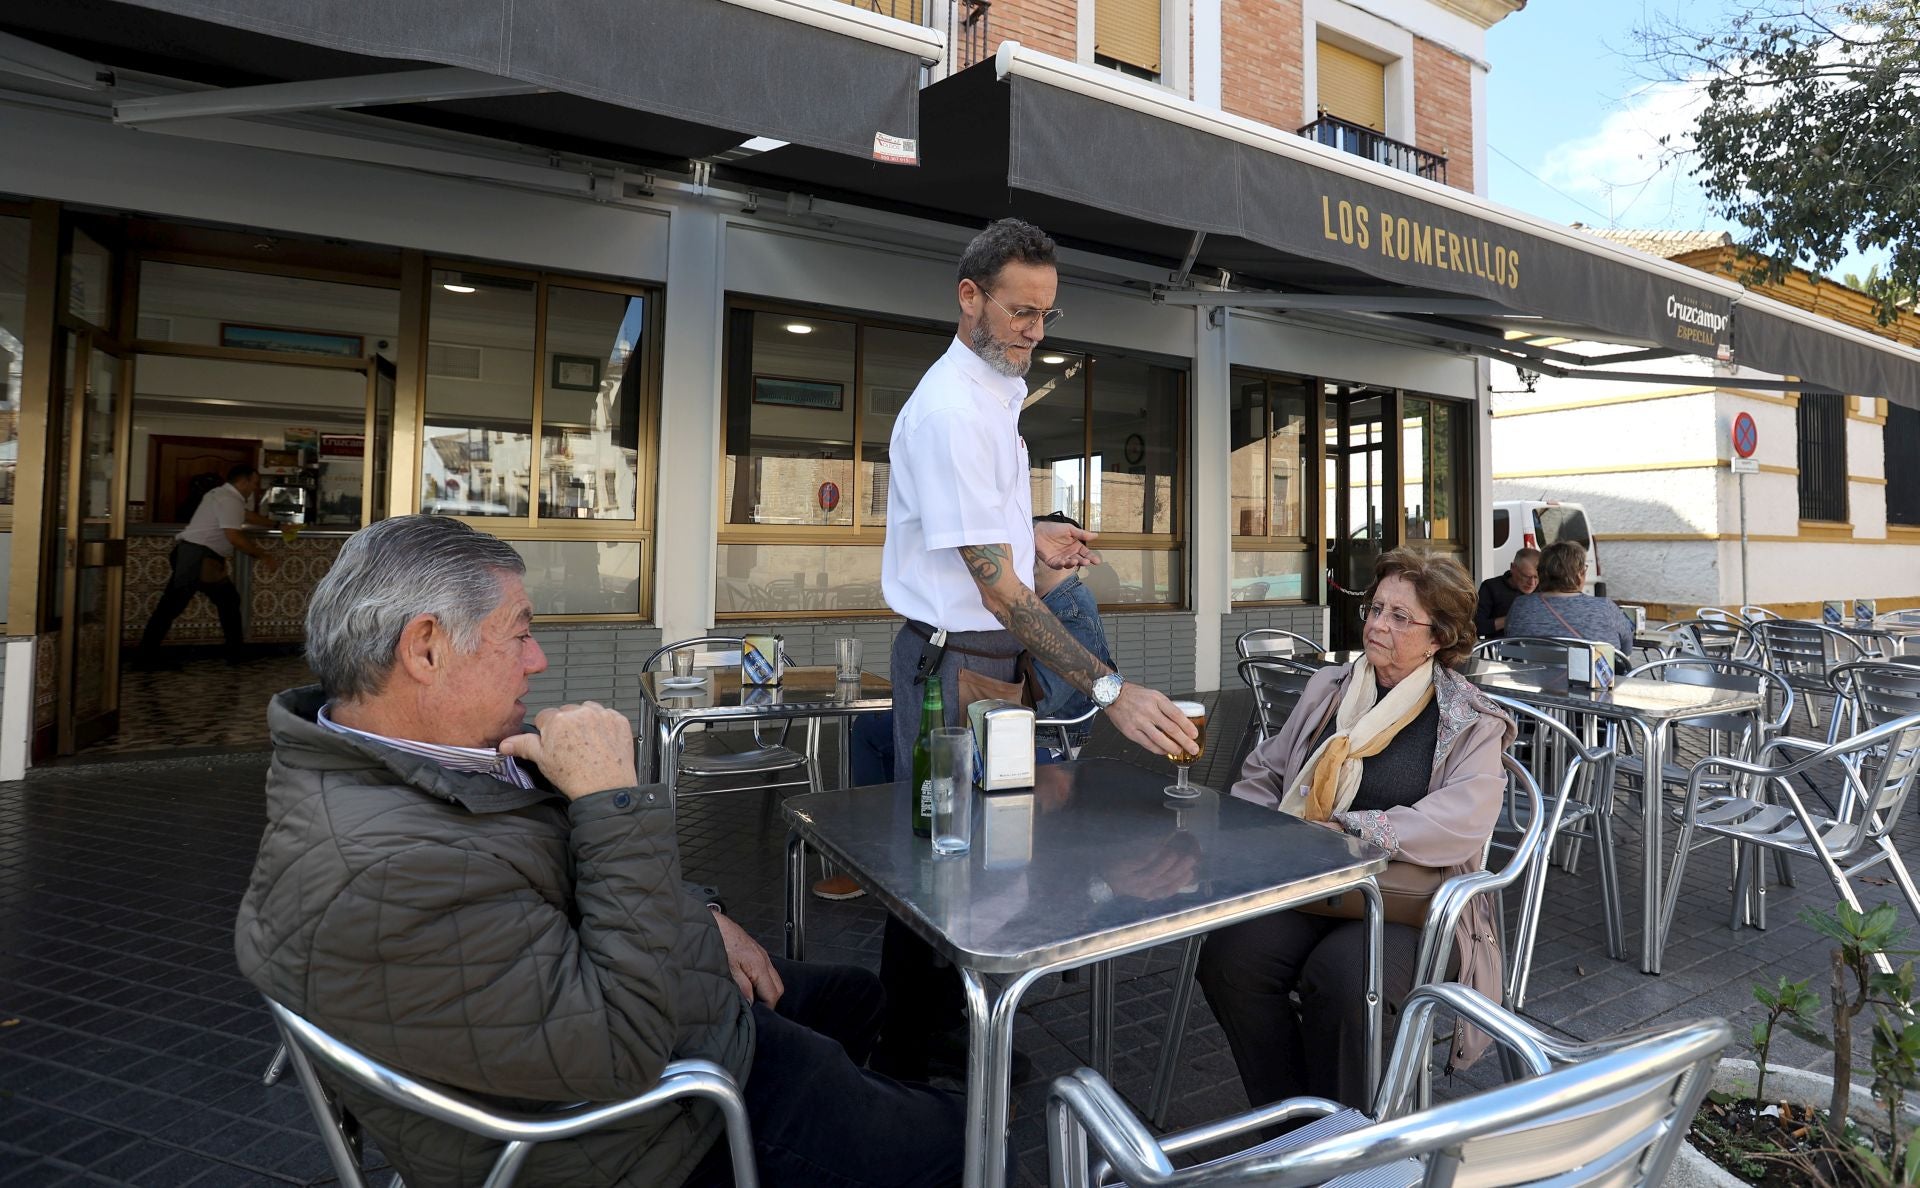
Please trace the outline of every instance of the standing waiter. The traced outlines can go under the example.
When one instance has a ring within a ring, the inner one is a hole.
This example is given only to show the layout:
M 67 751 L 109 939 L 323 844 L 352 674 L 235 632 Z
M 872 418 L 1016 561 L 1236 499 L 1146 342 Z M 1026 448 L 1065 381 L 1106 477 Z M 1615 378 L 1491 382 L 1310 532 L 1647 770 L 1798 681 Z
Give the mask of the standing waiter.
M 1002 681 L 1015 681 L 1021 650 L 1091 698 L 1122 733 L 1149 751 L 1171 755 L 1189 750 L 1198 732 L 1162 693 L 1127 681 L 1077 642 L 1032 589 L 1035 559 L 1057 570 L 1098 563 L 1086 545 L 1093 535 L 1071 525 L 1032 520 L 1028 451 L 1017 429 L 1033 352 L 1061 311 L 1053 307 L 1058 285 L 1053 240 L 1021 219 L 993 222 L 969 243 L 958 265 L 956 338 L 920 381 L 893 427 L 883 589 L 888 606 L 906 619 L 890 652 L 897 783 L 909 783 L 925 678 L 936 672 L 943 680 L 948 724 L 964 720 L 954 680 L 962 667 Z M 882 960 L 902 1015 L 882 1035 L 895 1075 L 914 1075 L 924 1061 L 927 1019 L 922 992 L 959 1001 L 958 981 L 947 974 L 924 986 L 902 985 L 932 954 L 891 919 Z

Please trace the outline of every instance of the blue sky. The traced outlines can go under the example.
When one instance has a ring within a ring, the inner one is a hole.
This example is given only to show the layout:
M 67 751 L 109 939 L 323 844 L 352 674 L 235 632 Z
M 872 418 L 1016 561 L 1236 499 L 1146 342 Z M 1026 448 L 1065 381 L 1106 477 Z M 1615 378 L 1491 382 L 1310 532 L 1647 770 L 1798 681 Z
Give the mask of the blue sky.
M 1690 162 L 1662 162 L 1658 136 L 1688 129 L 1698 93 L 1684 85 L 1648 82 L 1647 68 L 1636 60 L 1635 28 L 1682 13 L 1691 28 L 1742 6 L 1722 0 L 1532 0 L 1525 9 L 1494 26 L 1488 34 L 1489 193 L 1492 200 L 1557 222 L 1645 229 L 1735 229 L 1715 214 L 1689 173 Z M 1833 272 L 1865 271 L 1865 259 L 1845 259 Z

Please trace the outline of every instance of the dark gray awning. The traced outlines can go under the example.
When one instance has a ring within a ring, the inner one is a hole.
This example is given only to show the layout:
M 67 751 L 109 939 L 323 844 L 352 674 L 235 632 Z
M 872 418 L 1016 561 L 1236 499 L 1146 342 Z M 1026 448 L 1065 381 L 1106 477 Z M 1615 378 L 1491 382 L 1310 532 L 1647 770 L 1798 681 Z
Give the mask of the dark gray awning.
M 1092 81 L 1088 71 L 1003 46 L 1000 56 L 927 88 L 921 105 L 921 169 L 894 171 L 793 146 L 738 162 L 722 171 L 740 180 L 975 224 L 1011 214 L 1030 219 L 1068 244 L 1182 270 L 1185 265 L 1229 270 L 1236 286 L 1352 298 L 1353 308 L 1379 318 L 1401 299 L 1411 313 L 1425 296 L 1437 317 L 1395 317 L 1396 324 L 1446 341 L 1498 343 L 1519 330 L 1644 347 L 1635 358 L 1680 352 L 1713 357 L 1729 347 L 1738 363 L 1849 392 L 1920 405 L 1920 354 L 1834 325 L 1832 331 L 1779 316 L 1735 283 L 1493 206 L 1471 195 L 1434 187 L 1256 125 L 1134 95 L 1125 82 Z M 1489 302 L 1488 316 L 1474 316 L 1472 302 Z
M 721 0 L 214 0 L 13 0 L 0 8 L 0 29 L 114 65 L 225 87 L 369 76 L 411 68 L 455 67 L 525 84 L 542 92 L 366 108 L 379 114 L 618 159 L 669 160 L 708 156 L 760 135 L 854 157 L 894 159 L 916 139 L 922 60 L 943 53 L 937 35 L 849 8 L 844 17 L 791 6 L 800 19 L 781 17 L 779 0 L 748 6 Z

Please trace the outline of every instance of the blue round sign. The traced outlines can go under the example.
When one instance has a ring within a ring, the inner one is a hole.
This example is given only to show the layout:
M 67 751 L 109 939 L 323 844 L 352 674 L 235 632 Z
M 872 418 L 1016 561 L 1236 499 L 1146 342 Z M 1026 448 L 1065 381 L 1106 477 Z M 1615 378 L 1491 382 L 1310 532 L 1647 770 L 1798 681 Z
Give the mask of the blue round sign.
M 1757 447 L 1757 428 L 1751 415 L 1742 411 L 1735 418 L 1732 429 L 1732 444 L 1737 454 L 1743 458 L 1751 457 Z

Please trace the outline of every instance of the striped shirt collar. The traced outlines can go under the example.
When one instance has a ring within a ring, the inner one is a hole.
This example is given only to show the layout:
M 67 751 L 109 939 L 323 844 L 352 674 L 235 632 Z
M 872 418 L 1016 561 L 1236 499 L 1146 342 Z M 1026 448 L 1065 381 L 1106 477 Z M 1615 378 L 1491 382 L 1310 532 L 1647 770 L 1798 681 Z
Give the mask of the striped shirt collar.
M 354 736 L 429 759 L 448 770 L 488 775 L 518 788 L 535 789 L 533 781 L 512 757 L 492 750 L 428 743 L 390 737 L 360 730 L 338 723 L 329 716 L 330 702 L 318 710 L 317 721 L 322 727 L 335 732 Z

